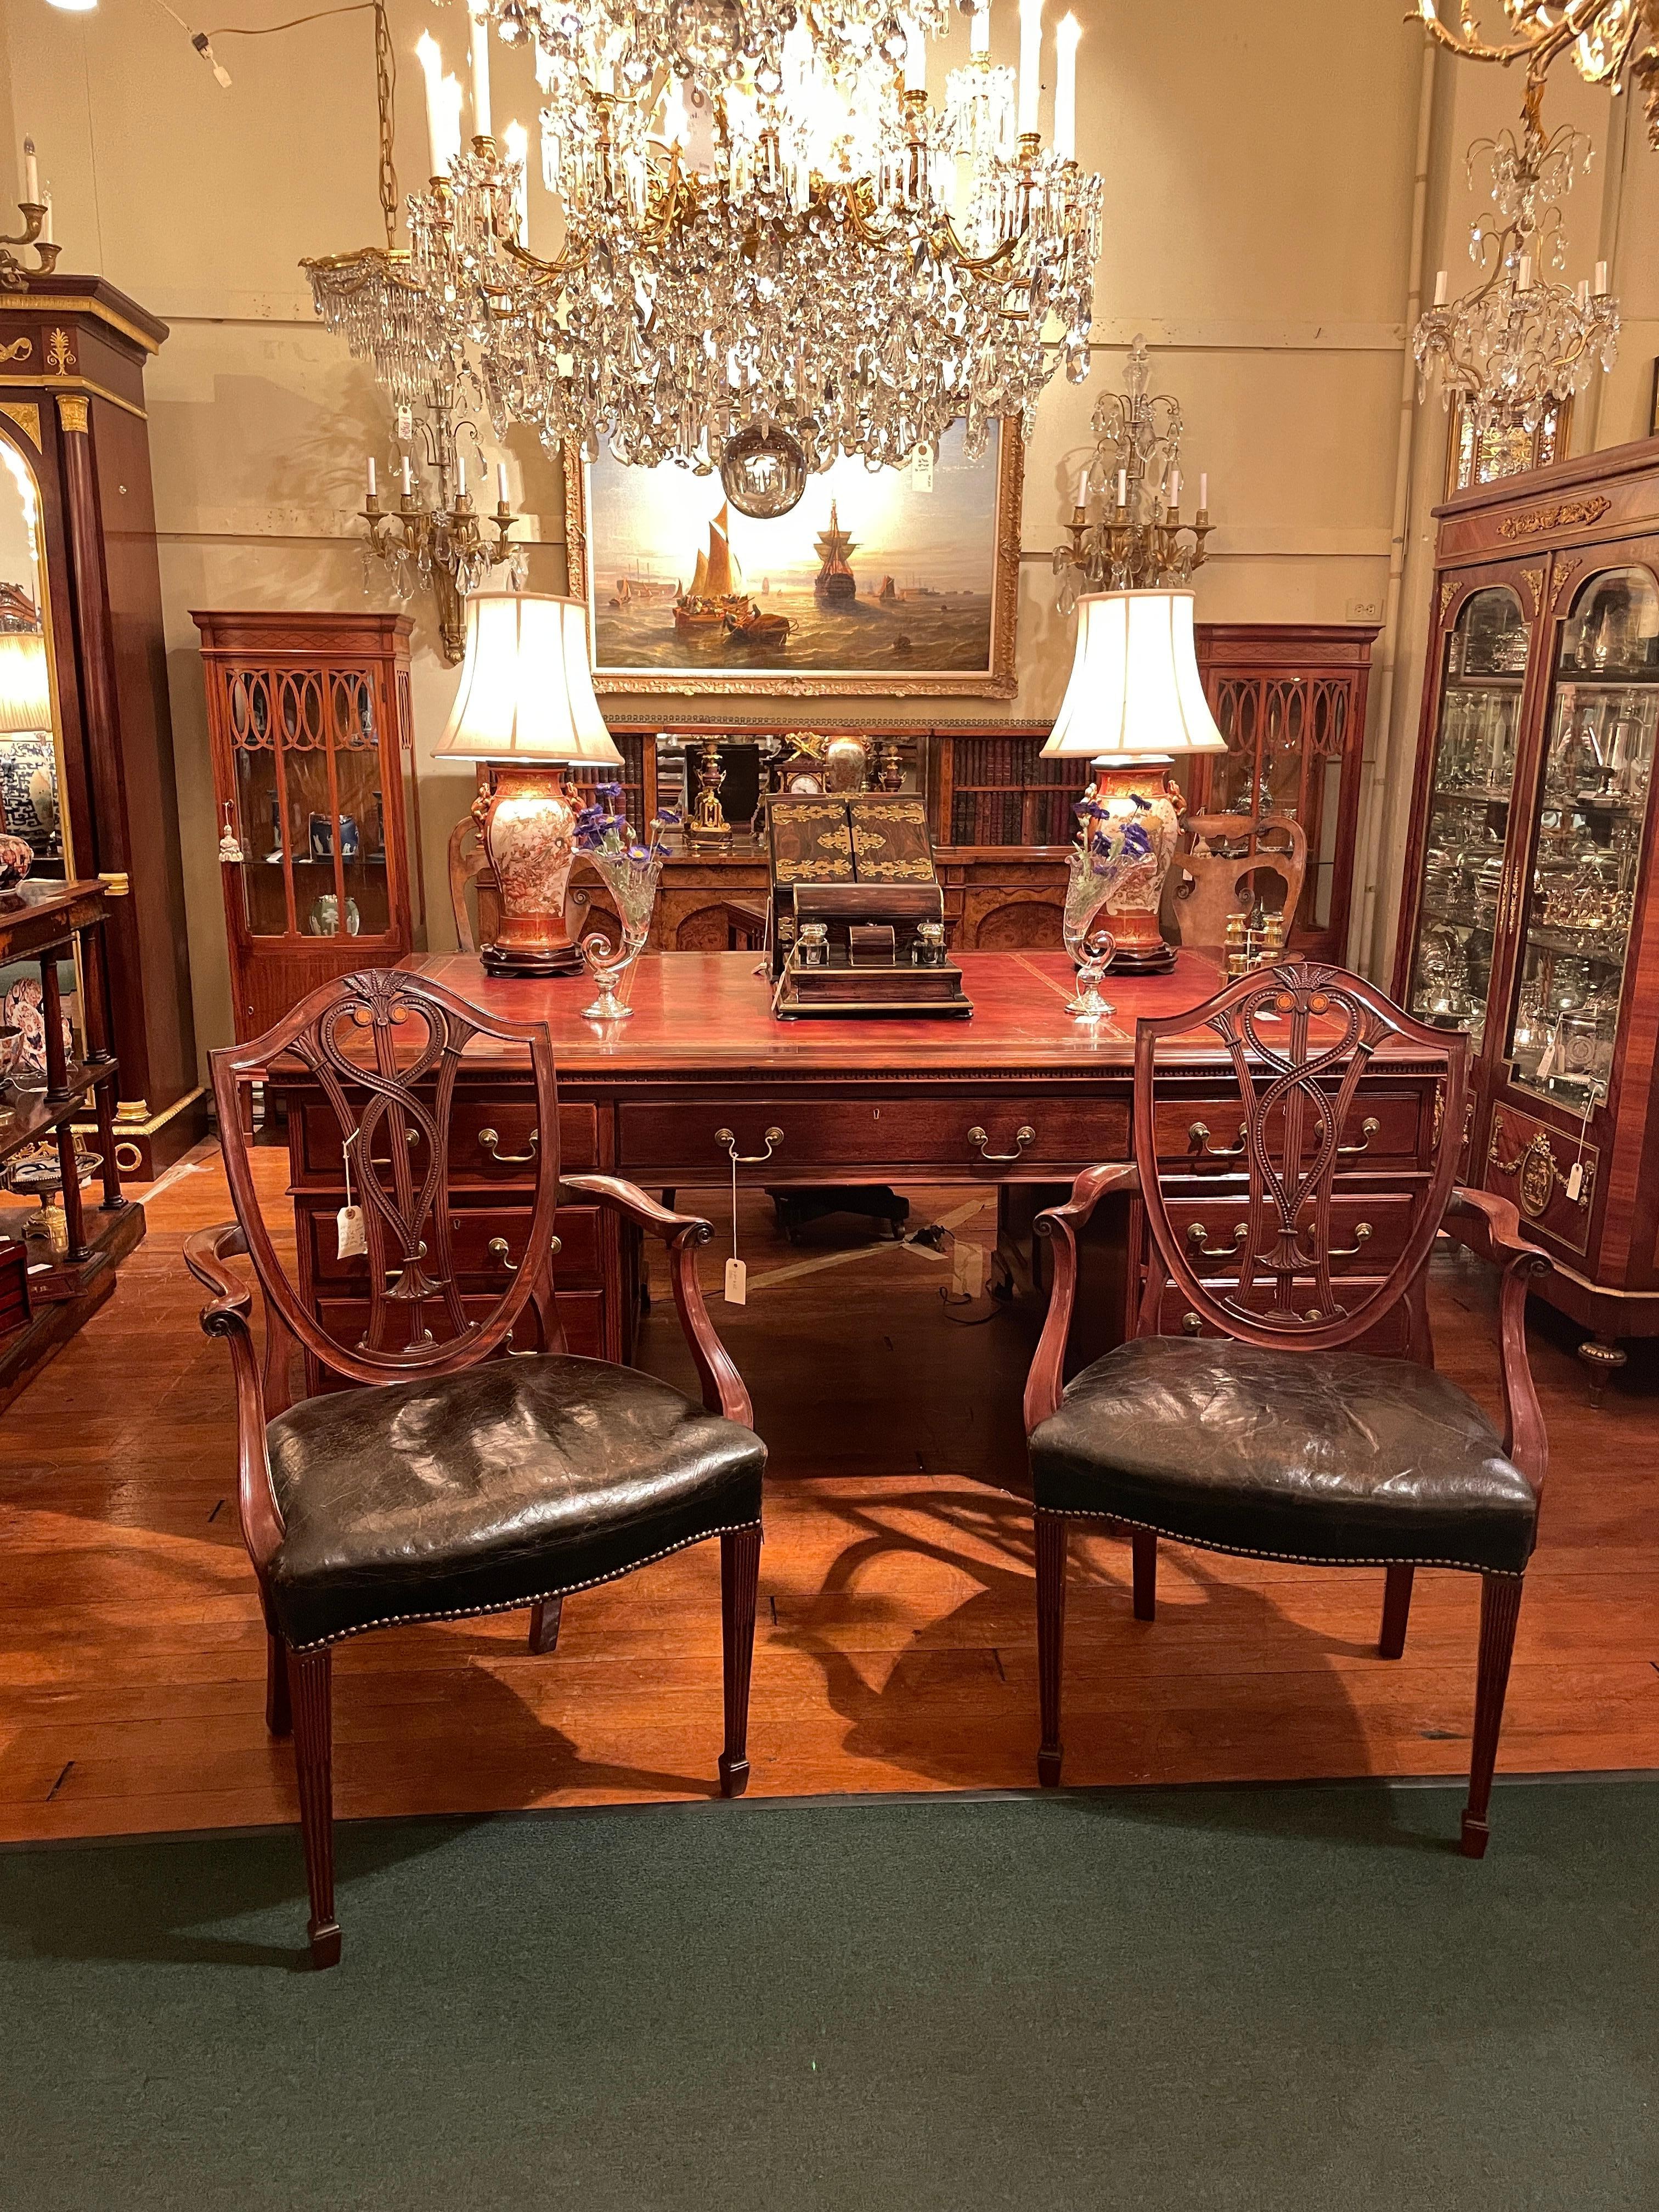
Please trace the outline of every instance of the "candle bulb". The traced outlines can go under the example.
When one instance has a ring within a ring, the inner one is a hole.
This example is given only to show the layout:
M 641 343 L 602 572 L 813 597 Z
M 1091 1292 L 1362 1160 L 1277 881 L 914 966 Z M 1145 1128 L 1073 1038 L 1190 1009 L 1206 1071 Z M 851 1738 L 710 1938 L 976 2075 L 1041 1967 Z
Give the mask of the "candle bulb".
M 1181 488 L 1181 478 L 1178 468 L 1172 466 L 1170 473 L 1167 492 L 1167 507 L 1173 511 L 1179 507 Z
M 528 244 L 528 135 L 526 127 L 515 119 L 507 123 L 502 136 L 503 147 L 507 161 L 517 165 L 519 173 L 514 191 L 517 243 L 526 247 Z
M 1087 502 L 1089 471 L 1086 465 L 1080 470 L 1077 483 L 1075 507 L 1079 513 L 1086 511 Z
M 1524 294 L 1531 289 L 1533 262 L 1530 254 L 1522 254 L 1519 258 L 1516 283 L 1518 290 Z
M 913 17 L 904 21 L 905 50 L 903 70 L 904 89 L 907 93 L 925 92 L 927 78 L 926 46 L 920 23 Z
M 1018 131 L 1023 136 L 1038 131 L 1041 84 L 1041 42 L 1042 0 L 1020 0 L 1020 33 L 1018 95 Z
M 424 77 L 428 137 L 429 174 L 435 177 L 444 172 L 445 137 L 443 112 L 441 51 L 428 32 L 422 32 L 415 49 Z
M 44 190 L 44 213 L 42 222 L 41 241 L 48 245 L 54 244 L 52 192 L 49 183 Z
M 507 478 L 507 469 L 504 460 L 497 460 L 497 473 L 498 502 L 504 507 L 508 503 Z
M 1442 307 L 1447 303 L 1448 286 L 1448 273 L 1443 269 L 1437 272 L 1432 304 L 1437 307 Z
M 988 60 L 990 50 L 990 14 L 991 0 L 981 0 L 981 5 L 972 17 L 970 31 L 970 54 L 972 58 Z
M 34 144 L 32 137 L 26 136 L 23 141 L 24 187 L 24 200 L 30 204 L 40 204 L 39 170 Z
M 474 136 L 489 137 L 491 133 L 489 41 L 489 25 L 487 15 L 476 12 L 471 18 L 471 82 Z
M 406 496 L 411 495 L 413 491 L 412 465 L 410 458 L 406 454 L 402 460 L 401 479 L 403 494 Z
M 1595 263 L 1594 290 L 1596 296 L 1602 297 L 1607 296 L 1608 287 L 1608 264 L 1603 260 Z
M 1117 475 L 1117 507 L 1121 509 L 1127 507 L 1127 468 L 1120 467 Z
M 374 500 L 377 492 L 377 475 L 375 460 L 371 455 L 367 461 L 367 486 L 368 499 Z
M 463 88 L 459 79 L 451 73 L 443 77 L 440 89 L 443 155 L 442 173 L 447 174 L 459 157 L 462 149 L 461 119 L 464 100 Z
M 1590 294 L 1590 288 L 1587 280 L 1580 279 L 1576 289 L 1576 305 L 1581 315 L 1588 313 Z
M 1054 153 L 1059 160 L 1070 160 L 1076 157 L 1076 53 L 1082 30 L 1074 15 L 1068 13 L 1062 20 L 1055 33 L 1057 64 L 1054 125 Z
M 1201 472 L 1200 482 L 1199 507 L 1200 512 L 1208 513 L 1207 474 Z

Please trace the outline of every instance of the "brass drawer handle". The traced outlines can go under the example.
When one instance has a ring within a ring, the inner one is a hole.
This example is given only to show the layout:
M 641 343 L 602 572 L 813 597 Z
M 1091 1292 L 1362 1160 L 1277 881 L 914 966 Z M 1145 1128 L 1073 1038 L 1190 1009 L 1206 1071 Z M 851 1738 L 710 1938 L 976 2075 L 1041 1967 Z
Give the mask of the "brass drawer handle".
M 1354 1256 L 1360 1253 L 1376 1232 L 1370 1222 L 1359 1221 L 1355 1229 L 1356 1244 L 1348 1248 L 1328 1248 L 1327 1259 Z
M 1246 1131 L 1242 1124 L 1239 1129 L 1237 1142 L 1230 1146 L 1210 1146 L 1211 1133 L 1206 1124 L 1199 1120 L 1190 1125 L 1188 1133 L 1189 1143 L 1199 1152 L 1213 1158 L 1235 1156 L 1244 1152 L 1247 1144 Z
M 1188 1241 L 1196 1256 L 1212 1259 L 1224 1259 L 1236 1256 L 1248 1237 L 1248 1223 L 1241 1222 L 1236 1224 L 1231 1245 L 1211 1249 L 1206 1242 L 1208 1232 L 1204 1224 L 1195 1222 L 1189 1225 L 1187 1231 Z
M 989 1164 L 1008 1164 L 1017 1162 L 1021 1158 L 1025 1147 L 1036 1140 L 1036 1131 L 1029 1125 L 1022 1125 L 1015 1133 L 1013 1152 L 1001 1153 L 988 1151 L 988 1133 L 981 1126 L 971 1127 L 967 1133 L 968 1141 L 979 1146 L 981 1159 Z
M 529 1150 L 515 1156 L 499 1153 L 500 1134 L 494 1127 L 484 1127 L 478 1132 L 478 1146 L 499 1164 L 526 1164 L 534 1163 L 538 1157 L 539 1137 L 538 1128 L 532 1127 L 529 1139 Z
M 1366 1116 L 1361 1123 L 1361 1142 L 1357 1145 L 1346 1146 L 1339 1145 L 1337 1148 L 1337 1157 L 1352 1157 L 1366 1152 L 1372 1138 L 1380 1133 L 1381 1121 L 1374 1116 Z
M 737 1150 L 737 1141 L 733 1131 L 726 1127 L 718 1128 L 714 1133 L 715 1144 L 725 1147 L 732 1164 L 762 1164 L 770 1159 L 775 1148 L 784 1142 L 784 1133 L 775 1125 L 763 1133 L 764 1151 L 753 1155 L 743 1155 Z
M 489 1241 L 486 1249 L 500 1267 L 509 1273 L 517 1273 L 520 1263 L 511 1261 L 508 1240 L 504 1237 L 497 1236 Z M 556 1236 L 551 1240 L 550 1249 L 555 1256 L 562 1250 L 562 1240 Z

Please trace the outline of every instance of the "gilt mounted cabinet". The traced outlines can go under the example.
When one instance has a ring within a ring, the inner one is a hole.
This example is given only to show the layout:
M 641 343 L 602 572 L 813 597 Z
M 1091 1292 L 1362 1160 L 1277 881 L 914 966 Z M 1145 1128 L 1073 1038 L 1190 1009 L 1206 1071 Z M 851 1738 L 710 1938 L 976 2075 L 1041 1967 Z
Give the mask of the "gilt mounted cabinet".
M 1556 1265 L 1539 1292 L 1592 1332 L 1580 1352 L 1596 1387 L 1625 1360 L 1620 1338 L 1659 1334 L 1659 899 L 1655 898 L 1654 757 L 1659 747 L 1659 441 L 1644 441 L 1462 494 L 1437 510 L 1440 527 L 1431 633 L 1394 981 L 1396 994 L 1420 1016 L 1469 1034 L 1474 1077 L 1462 1162 L 1467 1178 L 1512 1200 Z
M 99 276 L 28 272 L 21 289 L 0 290 L 0 631 L 38 640 L 40 681 L 7 700 L 6 732 L 0 735 L 0 818 L 33 848 L 33 878 L 100 881 L 110 902 L 105 927 L 115 1051 L 121 1076 L 115 1132 L 121 1172 L 144 1180 L 194 1143 L 206 1127 L 205 1098 L 198 1081 L 144 380 L 146 365 L 168 336 L 167 326 Z
M 201 639 L 215 787 L 222 837 L 221 859 L 237 1040 L 259 1036 L 314 986 L 360 966 L 389 966 L 423 945 L 418 817 L 412 767 L 407 617 L 372 612 L 195 612 Z

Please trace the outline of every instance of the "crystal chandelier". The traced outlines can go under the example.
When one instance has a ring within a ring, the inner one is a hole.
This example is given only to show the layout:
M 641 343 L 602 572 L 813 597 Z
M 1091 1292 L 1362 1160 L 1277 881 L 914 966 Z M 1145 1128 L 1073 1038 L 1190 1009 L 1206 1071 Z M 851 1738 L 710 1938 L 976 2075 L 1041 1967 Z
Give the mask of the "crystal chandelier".
M 1489 165 L 1494 213 L 1482 213 L 1471 228 L 1470 258 L 1489 273 L 1470 292 L 1448 301 L 1446 272 L 1438 272 L 1433 305 L 1420 317 L 1413 338 L 1421 398 L 1436 372 L 1448 407 L 1454 393 L 1462 394 L 1477 439 L 1492 431 L 1535 430 L 1552 410 L 1585 387 L 1597 368 L 1610 369 L 1615 356 L 1620 322 L 1618 301 L 1607 292 L 1607 264 L 1597 264 L 1594 286 L 1581 279 L 1576 289 L 1549 280 L 1541 270 L 1565 266 L 1565 238 L 1558 197 L 1570 190 L 1575 175 L 1592 158 L 1589 140 L 1568 125 L 1545 137 L 1540 119 L 1541 82 L 1528 87 L 1522 138 L 1508 131 L 1470 147 L 1467 164 L 1471 183 L 1478 162 Z
M 1103 394 L 1093 412 L 1094 452 L 1080 472 L 1067 543 L 1055 549 L 1052 565 L 1060 580 L 1056 599 L 1061 615 L 1071 615 L 1081 593 L 1185 586 L 1203 562 L 1208 532 L 1207 476 L 1200 476 L 1198 510 L 1192 524 L 1180 521 L 1182 409 L 1176 397 L 1149 393 L 1150 362 L 1143 336 L 1136 335 L 1125 368 L 1126 392 Z
M 906 21 L 871 0 L 489 0 L 473 36 L 473 138 L 462 152 L 458 122 L 431 104 L 434 179 L 409 201 L 410 253 L 307 262 L 319 311 L 406 404 L 441 367 L 475 375 L 497 434 L 521 421 L 555 450 L 568 442 L 647 467 L 673 459 L 702 474 L 718 468 L 732 502 L 750 515 L 781 514 L 842 453 L 896 466 L 963 417 L 969 455 L 983 452 L 993 419 L 1017 415 L 1030 434 L 1039 395 L 1062 360 L 1073 381 L 1086 376 L 1102 184 L 1075 161 L 1075 20 L 1058 27 L 1053 142 L 1045 149 L 1039 126 L 1042 0 L 1021 0 L 1019 70 L 992 65 L 988 0 L 973 10 L 970 61 L 951 74 L 938 110 L 926 91 L 927 40 L 949 23 L 949 0 L 918 0 Z M 522 155 L 489 131 L 488 25 L 507 40 L 535 41 L 544 179 L 563 220 L 560 251 L 544 259 L 526 245 Z
M 1474 0 L 1457 0 L 1458 25 L 1455 30 L 1442 20 L 1442 0 L 1418 0 L 1418 11 L 1433 39 L 1463 58 L 1505 64 L 1524 59 L 1529 88 L 1540 87 L 1549 69 L 1562 54 L 1570 52 L 1582 77 L 1589 83 L 1607 85 L 1615 94 L 1634 83 L 1644 94 L 1650 144 L 1659 149 L 1659 0 L 1501 0 L 1506 35 L 1490 40 L 1481 29 L 1480 8 Z

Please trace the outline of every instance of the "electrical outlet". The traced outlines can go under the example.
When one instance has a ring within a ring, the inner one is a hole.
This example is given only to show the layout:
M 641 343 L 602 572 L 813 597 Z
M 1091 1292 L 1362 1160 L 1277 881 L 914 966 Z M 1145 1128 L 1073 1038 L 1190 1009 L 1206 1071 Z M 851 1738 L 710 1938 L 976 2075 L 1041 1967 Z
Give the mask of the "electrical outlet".
M 1346 604 L 1346 620 L 1355 623 L 1381 623 L 1383 618 L 1383 601 L 1379 599 L 1351 599 Z

